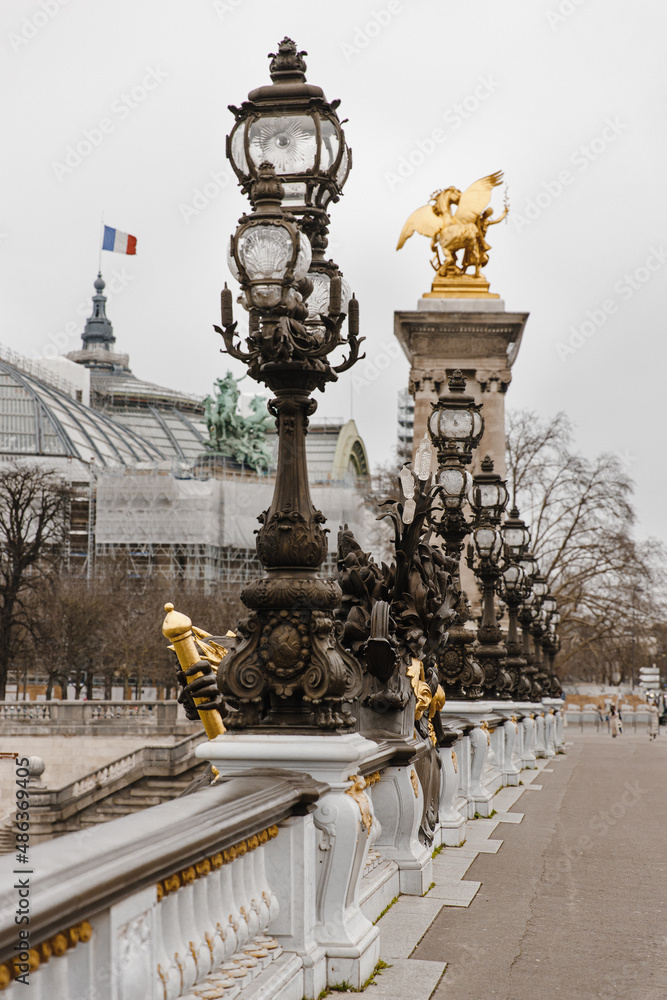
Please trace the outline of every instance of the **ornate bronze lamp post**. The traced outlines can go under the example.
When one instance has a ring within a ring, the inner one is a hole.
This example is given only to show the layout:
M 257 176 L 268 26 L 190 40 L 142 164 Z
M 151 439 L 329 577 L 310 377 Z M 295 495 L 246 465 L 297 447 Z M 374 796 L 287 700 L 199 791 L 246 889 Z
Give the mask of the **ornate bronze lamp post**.
M 437 454 L 438 468 L 434 495 L 439 500 L 431 520 L 434 532 L 442 541 L 451 562 L 454 586 L 458 593 L 455 618 L 448 626 L 449 639 L 446 646 L 439 655 L 438 665 L 441 681 L 448 696 L 470 698 L 481 698 L 484 675 L 471 650 L 475 638 L 473 632 L 464 626 L 470 617 L 468 601 L 461 588 L 459 567 L 464 540 L 472 528 L 462 512 L 473 484 L 472 477 L 465 467 L 471 463 L 473 449 L 478 446 L 484 429 L 481 407 L 472 397 L 465 394 L 466 380 L 459 369 L 448 380 L 449 394 L 443 394 L 433 407 L 428 426 L 429 435 Z
M 512 680 L 511 692 L 513 697 L 519 700 L 526 700 L 530 698 L 531 684 L 526 673 L 527 662 L 523 654 L 523 643 L 519 640 L 518 627 L 518 609 L 530 590 L 530 581 L 521 565 L 521 560 L 525 556 L 530 539 L 530 532 L 519 516 L 519 512 L 515 506 L 509 516 L 504 522 L 501 529 L 505 550 L 507 564 L 499 579 L 499 592 L 508 610 L 508 632 L 506 642 L 507 657 L 504 665 Z
M 530 626 L 530 633 L 533 639 L 534 658 L 533 663 L 535 670 L 533 692 L 539 697 L 547 693 L 547 687 L 548 677 L 544 670 L 544 665 L 542 645 L 542 640 L 547 630 L 547 615 L 542 605 L 542 600 L 546 595 L 548 588 L 546 581 L 541 574 L 537 574 L 533 581 L 533 591 L 534 601 L 532 607 L 532 620 Z
M 316 324 L 308 323 L 307 297 L 313 292 L 311 234 L 321 248 L 328 221 L 326 206 L 337 199 L 349 169 L 349 154 L 334 104 L 327 104 L 321 89 L 305 83 L 305 62 L 293 42 L 285 38 L 271 64 L 272 85 L 253 91 L 241 109 L 233 109 L 237 122 L 228 141 L 228 154 L 253 207 L 252 214 L 243 216 L 229 246 L 229 266 L 243 290 L 239 301 L 249 313 L 249 333 L 244 346 L 237 337 L 229 288 L 222 292 L 222 334 L 227 352 L 247 365 L 250 377 L 268 386 L 276 395 L 267 405 L 277 421 L 279 444 L 275 490 L 270 508 L 261 515 L 256 549 L 267 574 L 249 585 L 241 596 L 250 613 L 239 625 L 239 643 L 218 667 L 218 686 L 231 711 L 225 722 L 229 729 L 349 732 L 354 721 L 344 707 L 360 690 L 360 666 L 339 644 L 333 613 L 342 596 L 338 584 L 317 574 L 328 550 L 323 515 L 311 503 L 305 449 L 308 419 L 317 407 L 310 395 L 351 367 L 359 357 L 358 306 L 353 297 L 348 304 L 348 337 L 341 334 L 345 317 L 341 278 L 332 262 L 327 265 L 327 302 L 320 304 Z M 330 353 L 345 344 L 349 355 L 336 366 L 328 361 Z
M 554 698 L 559 697 L 562 692 L 562 688 L 554 665 L 555 657 L 560 648 L 560 640 L 557 630 L 561 617 L 557 610 L 557 602 L 549 593 L 542 603 L 548 615 L 548 623 L 546 632 L 542 639 L 542 647 L 545 658 L 545 671 L 547 675 L 547 680 L 544 691 Z
M 480 582 L 482 590 L 482 620 L 477 632 L 478 644 L 476 653 L 485 675 L 484 688 L 488 696 L 511 697 L 512 678 L 503 665 L 507 652 L 502 642 L 502 634 L 495 615 L 495 595 L 502 570 L 503 539 L 498 526 L 508 500 L 507 485 L 493 469 L 493 462 L 487 455 L 481 464 L 481 473 L 476 476 L 471 496 L 471 506 L 475 514 L 476 527 L 473 532 L 473 544 L 468 546 L 468 564 Z

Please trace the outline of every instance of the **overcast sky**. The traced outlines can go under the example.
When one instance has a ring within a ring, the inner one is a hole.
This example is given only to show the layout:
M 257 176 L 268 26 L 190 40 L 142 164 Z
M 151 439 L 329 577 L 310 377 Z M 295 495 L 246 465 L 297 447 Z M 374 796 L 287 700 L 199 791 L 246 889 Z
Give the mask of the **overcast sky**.
M 228 275 L 225 259 L 230 234 L 247 205 L 225 162 L 225 137 L 234 121 L 226 105 L 242 103 L 250 89 L 269 82 L 267 57 L 286 33 L 308 52 L 308 80 L 322 86 L 329 101 L 337 97 L 354 161 L 343 200 L 332 208 L 330 251 L 358 294 L 368 357 L 319 398 L 318 416 L 355 416 L 373 463 L 388 460 L 396 442 L 395 394 L 407 383 L 408 366 L 393 340 L 393 311 L 413 309 L 432 281 L 427 241 L 416 235 L 396 254 L 396 240 L 407 216 L 437 188 L 467 185 L 492 171 L 504 169 L 511 207 L 510 220 L 491 230 L 492 253 L 487 276 L 510 310 L 531 312 L 506 403 L 548 416 L 564 409 L 576 423 L 578 447 L 591 458 L 601 451 L 617 451 L 637 485 L 638 533 L 667 537 L 662 490 L 666 484 L 664 436 L 665 324 L 663 319 L 667 265 L 664 51 L 667 11 L 648 0 L 481 0 L 385 0 L 327 3 L 298 0 L 119 0 L 103 4 L 74 0 L 2 0 L 0 76 L 4 110 L 0 244 L 5 344 L 31 357 L 78 348 L 97 268 L 100 220 L 138 237 L 137 257 L 103 253 L 103 275 L 114 290 L 108 308 L 120 351 L 129 351 L 135 375 L 200 395 L 229 367 L 241 375 L 241 367 L 218 354 L 219 291 Z M 501 188 L 492 203 L 502 208 Z

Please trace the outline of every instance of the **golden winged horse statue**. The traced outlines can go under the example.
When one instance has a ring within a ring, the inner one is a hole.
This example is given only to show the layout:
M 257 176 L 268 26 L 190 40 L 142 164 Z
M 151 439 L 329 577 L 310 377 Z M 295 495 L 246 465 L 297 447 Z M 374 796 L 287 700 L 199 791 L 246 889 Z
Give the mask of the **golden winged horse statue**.
M 485 238 L 488 227 L 501 221 L 508 213 L 508 205 L 497 219 L 492 218 L 492 209 L 487 208 L 493 188 L 501 184 L 503 175 L 501 170 L 475 181 L 463 193 L 454 186 L 434 192 L 428 204 L 413 212 L 402 229 L 397 246 L 398 251 L 415 231 L 431 239 L 431 249 L 435 255 L 431 263 L 440 277 L 449 278 L 465 275 L 468 267 L 474 267 L 474 278 L 482 278 L 480 270 L 488 261 L 489 246 Z M 457 264 L 456 255 L 459 250 L 465 251 L 461 265 Z M 452 206 L 457 206 L 454 214 Z

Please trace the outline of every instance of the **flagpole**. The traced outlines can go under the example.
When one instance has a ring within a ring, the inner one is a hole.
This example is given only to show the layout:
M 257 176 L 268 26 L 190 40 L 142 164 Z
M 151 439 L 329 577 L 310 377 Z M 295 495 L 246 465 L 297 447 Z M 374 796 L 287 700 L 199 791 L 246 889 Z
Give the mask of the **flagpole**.
M 102 249 L 104 237 L 104 213 L 102 213 L 101 226 L 101 230 L 99 244 L 98 267 L 98 273 L 101 274 L 101 259 Z

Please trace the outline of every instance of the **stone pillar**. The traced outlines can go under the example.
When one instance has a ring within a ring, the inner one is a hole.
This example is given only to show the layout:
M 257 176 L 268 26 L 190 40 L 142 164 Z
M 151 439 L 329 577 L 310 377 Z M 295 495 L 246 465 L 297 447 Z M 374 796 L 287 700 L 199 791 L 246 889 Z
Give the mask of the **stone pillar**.
M 422 297 L 415 312 L 395 312 L 394 331 L 410 363 L 410 390 L 415 400 L 414 433 L 413 443 L 415 450 L 425 433 L 431 402 L 435 402 L 453 371 L 460 368 L 468 381 L 465 390 L 484 406 L 485 431 L 476 453 L 478 463 L 488 453 L 494 461 L 495 470 L 505 477 L 505 426 L 504 395 L 511 380 L 511 368 L 517 357 L 528 313 L 508 313 L 501 299 L 466 299 Z
M 272 768 L 308 773 L 322 784 L 322 792 L 302 827 L 292 822 L 290 853 L 273 866 L 272 875 L 279 895 L 292 900 L 290 919 L 281 918 L 276 929 L 304 960 L 307 989 L 315 996 L 325 987 L 347 982 L 357 991 L 368 980 L 379 958 L 379 929 L 364 916 L 359 906 L 359 889 L 374 819 L 373 803 L 358 772 L 361 760 L 377 752 L 377 744 L 357 734 L 322 736 L 264 734 L 249 732 L 235 734 L 227 733 L 196 748 L 196 755 L 215 764 L 222 778 Z M 409 792 L 414 802 L 415 794 L 408 778 Z
M 478 473 L 481 461 L 487 454 L 493 459 L 495 471 L 506 478 L 505 445 L 505 393 L 511 381 L 511 369 L 517 357 L 528 313 L 506 312 L 504 300 L 488 298 L 441 298 L 426 296 L 418 300 L 416 312 L 394 312 L 394 332 L 411 366 L 409 387 L 415 401 L 413 447 L 413 455 L 426 431 L 431 405 L 447 387 L 447 378 L 459 368 L 467 379 L 466 392 L 483 404 L 484 434 L 474 456 L 470 472 Z M 462 586 L 472 601 L 478 590 L 473 574 L 463 562 L 461 569 Z

